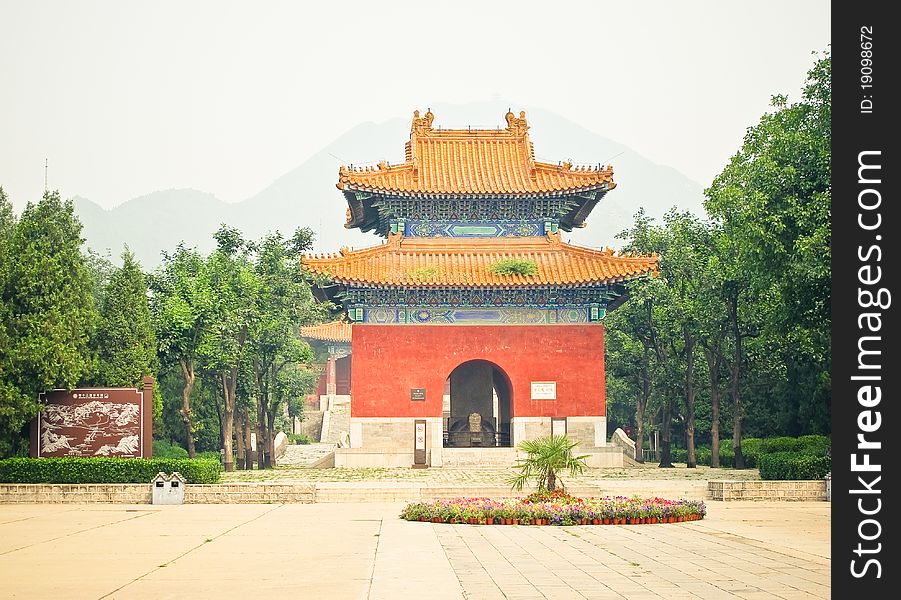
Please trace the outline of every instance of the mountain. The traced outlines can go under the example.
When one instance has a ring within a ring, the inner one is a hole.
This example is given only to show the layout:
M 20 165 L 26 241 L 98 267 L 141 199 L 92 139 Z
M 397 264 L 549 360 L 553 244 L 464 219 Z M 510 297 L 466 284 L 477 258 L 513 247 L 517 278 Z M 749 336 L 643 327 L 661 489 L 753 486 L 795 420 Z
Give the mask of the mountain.
M 75 205 L 83 224 L 87 245 L 98 252 L 110 251 L 115 259 L 126 243 L 146 269 L 153 269 L 160 263 L 162 250 L 171 251 L 181 241 L 207 252 L 213 248 L 212 234 L 222 221 L 238 228 L 251 240 L 277 229 L 288 236 L 297 226 L 308 226 L 317 233 L 315 252 L 334 251 L 343 246 L 360 248 L 380 242 L 374 234 L 344 229 L 346 202 L 335 186 L 340 164 L 374 164 L 383 159 L 392 163 L 403 162 L 404 144 L 409 137 L 410 117 L 392 119 L 378 124 L 369 122 L 358 125 L 252 197 L 230 205 L 210 194 L 190 189 L 158 191 L 129 201 L 107 211 L 87 199 L 75 197 Z M 625 145 L 606 138 L 552 112 L 538 109 L 526 111 L 538 159 L 546 161 L 569 160 L 575 164 L 613 164 L 616 187 L 593 211 L 584 228 L 563 236 L 573 243 L 592 246 L 619 246 L 614 236 L 630 226 L 639 206 L 658 219 L 673 205 L 703 215 L 703 187 L 672 168 L 653 163 Z M 477 129 L 504 126 L 503 116 L 512 103 L 495 101 L 462 105 L 431 105 L 436 127 L 461 128 L 470 125 Z

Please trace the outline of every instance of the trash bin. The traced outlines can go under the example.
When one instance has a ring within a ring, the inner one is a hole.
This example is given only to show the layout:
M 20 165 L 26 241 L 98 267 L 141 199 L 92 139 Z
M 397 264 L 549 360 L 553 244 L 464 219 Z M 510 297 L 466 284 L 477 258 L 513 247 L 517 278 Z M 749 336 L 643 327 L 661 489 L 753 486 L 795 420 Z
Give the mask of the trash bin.
M 161 472 L 151 481 L 152 489 L 152 504 L 157 505 L 179 505 L 184 503 L 185 489 L 185 485 L 186 481 L 178 472 L 174 472 L 169 476 Z

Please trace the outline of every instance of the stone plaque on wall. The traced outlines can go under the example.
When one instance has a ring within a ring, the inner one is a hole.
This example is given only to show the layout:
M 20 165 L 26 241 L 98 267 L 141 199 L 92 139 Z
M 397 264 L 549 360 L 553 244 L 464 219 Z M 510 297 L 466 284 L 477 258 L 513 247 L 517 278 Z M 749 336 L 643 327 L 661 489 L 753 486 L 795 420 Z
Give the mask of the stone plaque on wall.
M 556 381 L 543 381 L 541 382 L 531 382 L 531 400 L 556 400 Z

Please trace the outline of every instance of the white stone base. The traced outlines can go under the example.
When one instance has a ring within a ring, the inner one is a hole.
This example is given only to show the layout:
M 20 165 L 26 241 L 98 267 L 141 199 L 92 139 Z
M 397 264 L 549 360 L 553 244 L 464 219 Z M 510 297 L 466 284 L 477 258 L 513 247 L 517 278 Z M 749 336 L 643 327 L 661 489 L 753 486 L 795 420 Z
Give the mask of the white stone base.
M 580 446 L 573 451 L 579 455 L 589 455 L 586 459 L 586 464 L 590 467 L 595 468 L 618 467 L 624 467 L 623 452 L 621 448 L 614 446 L 587 448 Z
M 443 421 L 441 417 L 350 417 L 350 448 L 337 448 L 335 455 L 335 467 L 412 467 L 414 460 L 414 422 L 421 419 L 427 421 L 427 465 L 434 467 L 464 468 L 468 466 L 506 467 L 515 465 L 522 453 L 514 447 L 522 441 L 549 435 L 551 431 L 551 417 L 515 417 L 511 418 L 512 448 L 443 448 Z M 622 452 L 620 448 L 606 445 L 606 418 L 602 416 L 567 417 L 567 434 L 579 444 L 579 454 L 589 454 L 588 465 L 594 467 L 623 467 Z
M 427 464 L 434 466 L 441 466 L 441 451 L 443 444 L 443 422 L 441 417 L 365 417 L 350 417 L 350 445 L 352 450 L 366 450 L 359 455 L 374 453 L 403 456 L 409 455 L 410 459 L 404 466 L 413 465 L 414 440 L 414 421 L 425 420 L 427 424 Z M 384 466 L 375 464 L 359 466 Z M 338 458 L 336 454 L 336 466 L 338 466 Z M 379 463 L 382 459 L 372 459 Z M 401 461 L 400 457 L 392 460 Z
M 370 450 L 363 448 L 336 448 L 335 453 L 335 467 L 357 468 L 361 467 L 376 468 L 393 468 L 400 467 L 411 468 L 414 462 L 414 452 L 393 452 L 385 450 Z
M 566 418 L 566 427 L 567 435 L 570 439 L 579 442 L 580 447 L 587 448 L 606 447 L 606 416 L 571 416 Z M 511 417 L 512 443 L 514 447 L 523 441 L 550 435 L 552 430 L 552 417 Z
M 581 447 L 594 447 L 598 448 L 607 446 L 606 434 L 607 422 L 605 416 L 577 416 L 573 417 L 567 417 L 567 436 L 574 441 L 578 441 Z
M 516 464 L 519 458 L 524 458 L 525 454 L 515 448 L 493 447 L 489 448 L 442 448 L 442 458 L 443 466 L 450 468 L 481 467 L 510 467 Z

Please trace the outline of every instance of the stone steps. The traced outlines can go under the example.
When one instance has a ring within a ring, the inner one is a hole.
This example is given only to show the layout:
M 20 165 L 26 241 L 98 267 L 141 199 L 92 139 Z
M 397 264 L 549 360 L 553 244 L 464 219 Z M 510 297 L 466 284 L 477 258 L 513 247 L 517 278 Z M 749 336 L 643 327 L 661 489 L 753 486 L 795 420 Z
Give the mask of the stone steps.
M 445 448 L 441 449 L 442 466 L 449 468 L 469 467 L 473 466 L 484 467 L 510 467 L 516 464 L 518 458 L 525 456 L 515 448 Z
M 314 443 L 302 445 L 287 445 L 285 454 L 278 461 L 278 466 L 287 466 L 308 467 L 318 462 L 323 458 L 334 451 L 335 447 L 333 443 Z

